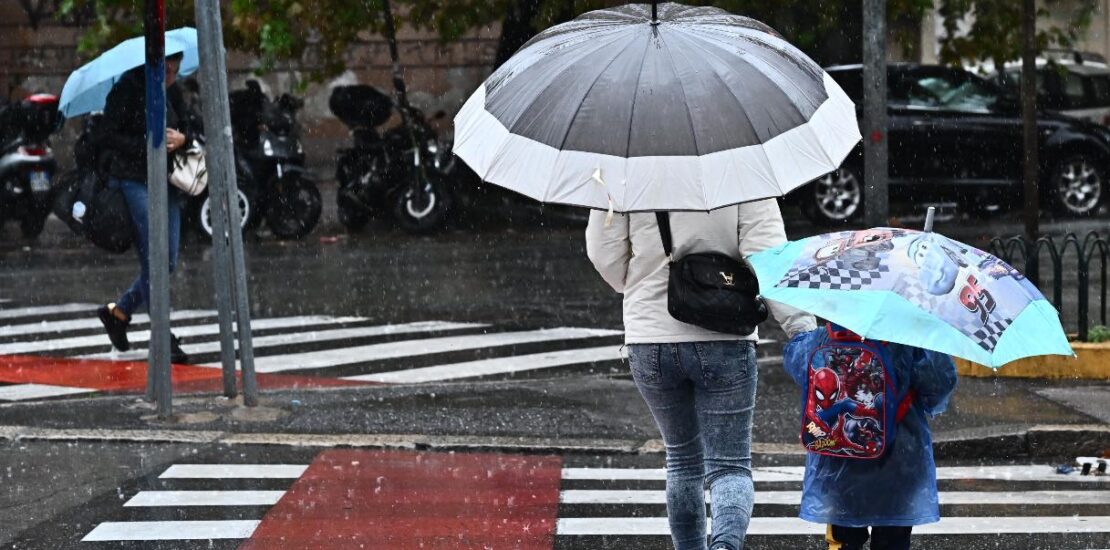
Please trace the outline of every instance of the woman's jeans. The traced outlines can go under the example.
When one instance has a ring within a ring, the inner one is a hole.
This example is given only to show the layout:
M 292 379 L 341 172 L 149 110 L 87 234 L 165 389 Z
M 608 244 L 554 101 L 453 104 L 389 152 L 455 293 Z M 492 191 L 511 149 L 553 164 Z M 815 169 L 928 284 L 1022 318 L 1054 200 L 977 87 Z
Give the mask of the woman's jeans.
M 756 392 L 757 372 L 755 345 L 749 341 L 714 341 L 676 344 L 634 344 L 628 346 L 632 374 L 640 392 L 651 411 L 665 443 L 667 471 L 666 491 L 669 522 L 675 550 L 706 550 L 705 484 L 709 486 L 712 514 L 712 535 L 709 547 L 742 550 L 753 507 L 754 493 L 751 470 L 751 433 Z
M 111 178 L 109 186 L 120 189 L 128 205 L 135 233 L 135 242 L 141 266 L 141 274 L 124 293 L 116 300 L 116 307 L 129 316 L 149 302 L 149 258 L 150 244 L 148 240 L 149 225 L 148 212 L 149 190 L 144 182 Z M 181 201 L 180 194 L 173 188 L 167 190 L 168 216 L 168 245 L 169 273 L 173 272 L 176 264 L 180 239 L 181 213 Z

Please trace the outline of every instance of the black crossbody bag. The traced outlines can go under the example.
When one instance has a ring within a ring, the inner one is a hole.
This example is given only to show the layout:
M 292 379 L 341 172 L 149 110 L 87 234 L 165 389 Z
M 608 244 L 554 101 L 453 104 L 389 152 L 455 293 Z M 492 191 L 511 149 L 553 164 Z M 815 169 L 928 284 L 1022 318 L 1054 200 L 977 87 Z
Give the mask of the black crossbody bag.
M 718 332 L 740 335 L 750 335 L 760 323 L 767 319 L 769 310 L 759 294 L 759 284 L 754 272 L 745 262 L 718 253 L 699 253 L 689 254 L 677 260 L 673 256 L 673 245 L 668 212 L 656 212 L 664 250 L 670 264 L 668 288 L 668 312 L 677 320 Z

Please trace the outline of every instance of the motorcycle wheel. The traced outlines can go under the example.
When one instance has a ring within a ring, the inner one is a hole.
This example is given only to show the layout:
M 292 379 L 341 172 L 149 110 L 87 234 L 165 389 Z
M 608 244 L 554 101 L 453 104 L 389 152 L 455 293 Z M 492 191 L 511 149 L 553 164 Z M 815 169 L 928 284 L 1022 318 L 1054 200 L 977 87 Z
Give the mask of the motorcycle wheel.
M 441 229 L 445 224 L 453 203 L 450 191 L 442 180 L 429 175 L 424 184 L 422 197 L 417 197 L 411 188 L 407 188 L 397 193 L 394 199 L 393 214 L 398 224 L 404 231 L 414 234 L 426 234 Z
M 370 212 L 362 206 L 341 200 L 337 203 L 338 209 L 338 218 L 340 222 L 349 232 L 353 233 L 361 231 L 369 222 L 371 218 Z
M 28 213 L 25 217 L 21 219 L 20 226 L 22 236 L 27 239 L 33 239 L 38 237 L 44 229 L 49 212 L 42 213 L 33 211 Z
M 296 175 L 289 175 L 274 182 L 272 187 L 273 193 L 266 216 L 267 225 L 276 236 L 283 239 L 299 239 L 311 232 L 319 221 L 322 209 L 322 200 L 320 192 L 314 184 L 304 180 Z
M 211 200 L 211 196 L 206 196 L 199 210 L 197 217 L 197 226 L 201 233 L 211 238 L 213 234 L 212 219 Z M 237 190 L 240 216 L 240 228 L 245 231 L 254 214 L 249 197 L 241 190 Z

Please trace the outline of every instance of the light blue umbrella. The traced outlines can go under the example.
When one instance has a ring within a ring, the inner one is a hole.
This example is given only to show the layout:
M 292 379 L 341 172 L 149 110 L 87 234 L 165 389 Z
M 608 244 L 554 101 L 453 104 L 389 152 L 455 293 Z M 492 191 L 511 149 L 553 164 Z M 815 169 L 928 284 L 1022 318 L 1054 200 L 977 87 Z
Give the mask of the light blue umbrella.
M 761 294 L 767 299 L 785 303 L 838 324 L 866 338 L 910 345 L 958 356 L 995 369 L 1014 360 L 1036 355 L 1073 355 L 1056 310 L 1020 272 L 990 254 L 935 233 L 891 228 L 877 228 L 860 231 L 844 231 L 811 237 L 758 253 L 748 258 L 759 279 Z
M 108 95 L 112 87 L 126 71 L 145 64 L 145 38 L 140 36 L 122 42 L 72 73 L 64 86 L 59 104 L 59 110 L 67 119 L 103 109 Z M 199 66 L 199 56 L 197 46 L 197 33 L 195 29 L 186 27 L 170 31 L 165 34 L 165 52 L 167 56 L 179 53 L 184 54 L 179 71 L 179 75 L 186 76 L 196 71 Z

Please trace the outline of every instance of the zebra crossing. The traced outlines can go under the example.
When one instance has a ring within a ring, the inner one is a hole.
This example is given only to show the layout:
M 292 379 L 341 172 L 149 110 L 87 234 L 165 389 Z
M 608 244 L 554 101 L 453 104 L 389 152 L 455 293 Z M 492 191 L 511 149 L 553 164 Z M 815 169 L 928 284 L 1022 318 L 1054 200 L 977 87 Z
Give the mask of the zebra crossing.
M 977 547 L 977 541 L 991 541 L 991 548 L 1082 550 L 1110 548 L 1110 476 L 1059 475 L 1048 464 L 938 467 L 942 522 L 915 528 L 916 547 L 942 550 Z M 301 500 L 290 487 L 309 474 L 310 464 L 275 463 L 255 464 L 190 463 L 169 465 L 150 485 L 127 494 L 122 506 L 107 512 L 127 519 L 104 518 L 80 538 L 85 543 L 143 542 L 143 548 L 230 548 L 254 536 L 283 499 Z M 644 466 L 644 458 L 624 460 L 628 467 L 598 466 L 614 458 L 567 457 L 558 473 L 556 517 L 551 525 L 547 547 L 561 550 L 594 549 L 670 549 L 663 487 L 665 471 Z M 754 548 L 820 549 L 824 527 L 796 519 L 803 468 L 794 466 L 755 467 L 756 503 L 747 538 Z M 397 483 L 411 483 L 430 494 L 405 499 L 402 509 L 370 511 L 379 520 L 424 514 L 439 522 L 452 497 L 439 494 L 437 486 L 403 478 Z M 336 527 L 334 522 L 358 512 L 352 508 L 372 506 L 372 499 L 361 498 L 348 488 L 343 502 L 299 503 L 311 510 L 306 521 Z M 393 482 L 384 462 L 382 474 L 371 485 L 379 487 Z M 365 478 L 377 475 L 377 464 L 363 464 Z M 327 476 L 333 465 L 314 474 Z M 356 541 L 376 547 L 373 540 Z M 370 485 L 352 484 L 364 489 Z
M 332 379 L 348 384 L 413 384 L 474 379 L 496 379 L 564 373 L 614 372 L 620 369 L 622 333 L 616 330 L 579 327 L 525 327 L 461 321 L 428 320 L 386 323 L 363 317 L 308 314 L 252 319 L 256 372 Z M 129 334 L 133 349 L 123 353 L 112 349 L 95 314 L 96 304 L 78 303 L 30 306 L 0 301 L 0 402 L 22 401 L 120 390 L 76 383 L 70 375 L 85 364 L 133 369 L 147 358 L 150 336 L 149 317 L 141 313 L 134 316 Z M 173 331 L 190 357 L 191 369 L 211 369 L 213 376 L 220 366 L 219 326 L 215 310 L 176 310 L 172 314 Z M 49 376 L 50 369 L 58 370 L 58 376 Z

